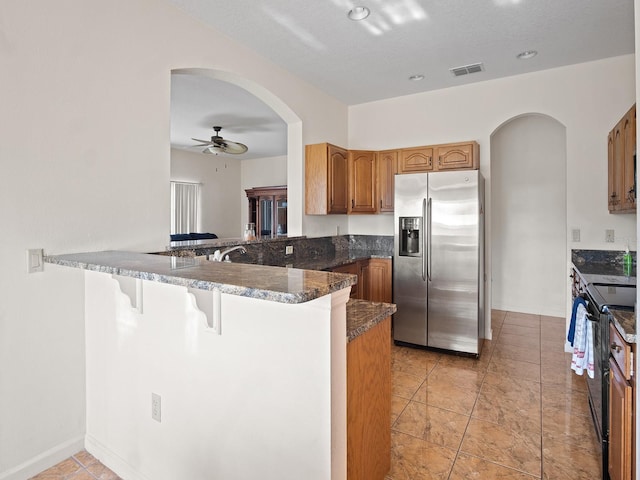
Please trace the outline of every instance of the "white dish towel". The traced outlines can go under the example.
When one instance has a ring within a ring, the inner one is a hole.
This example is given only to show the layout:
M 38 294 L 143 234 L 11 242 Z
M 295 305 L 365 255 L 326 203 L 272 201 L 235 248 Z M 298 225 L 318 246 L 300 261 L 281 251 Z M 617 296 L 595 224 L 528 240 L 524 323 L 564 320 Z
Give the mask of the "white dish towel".
M 575 335 L 573 344 L 574 348 L 572 357 L 571 368 L 577 375 L 582 375 L 585 369 L 590 378 L 594 378 L 594 355 L 592 322 L 587 319 L 587 309 L 581 304 L 577 306 L 576 316 Z

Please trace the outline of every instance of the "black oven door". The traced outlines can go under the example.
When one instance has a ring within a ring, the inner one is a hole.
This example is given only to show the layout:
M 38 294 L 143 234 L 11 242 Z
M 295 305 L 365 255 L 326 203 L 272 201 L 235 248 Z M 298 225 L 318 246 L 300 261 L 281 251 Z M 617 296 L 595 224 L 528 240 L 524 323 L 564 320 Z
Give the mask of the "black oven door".
M 594 353 L 594 379 L 586 376 L 589 404 L 596 433 L 601 447 L 603 479 L 609 477 L 605 474 L 608 469 L 608 393 L 609 383 L 608 342 L 609 332 L 608 328 L 609 320 L 608 313 L 599 312 L 593 299 L 587 298 L 589 320 L 593 322 L 592 326 Z

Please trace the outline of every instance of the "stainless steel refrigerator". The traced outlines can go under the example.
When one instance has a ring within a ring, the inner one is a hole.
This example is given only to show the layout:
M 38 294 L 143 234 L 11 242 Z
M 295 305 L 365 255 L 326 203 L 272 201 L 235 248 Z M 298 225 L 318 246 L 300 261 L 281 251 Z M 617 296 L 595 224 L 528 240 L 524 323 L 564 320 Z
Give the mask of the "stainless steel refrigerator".
M 478 170 L 395 175 L 394 287 L 394 303 L 398 306 L 393 318 L 393 334 L 395 342 L 479 355 L 484 334 L 484 181 Z

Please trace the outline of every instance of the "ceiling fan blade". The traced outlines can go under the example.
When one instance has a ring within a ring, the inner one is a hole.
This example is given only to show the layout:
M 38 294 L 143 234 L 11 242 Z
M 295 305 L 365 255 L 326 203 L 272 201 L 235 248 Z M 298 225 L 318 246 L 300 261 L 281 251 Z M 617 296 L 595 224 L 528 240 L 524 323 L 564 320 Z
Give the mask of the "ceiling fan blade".
M 203 144 L 209 145 L 213 143 L 212 142 L 208 140 L 204 140 L 195 138 L 190 138 L 195 141 L 200 142 Z
M 224 144 L 223 148 L 225 153 L 234 154 L 242 154 L 248 151 L 248 147 L 242 143 L 227 141 Z

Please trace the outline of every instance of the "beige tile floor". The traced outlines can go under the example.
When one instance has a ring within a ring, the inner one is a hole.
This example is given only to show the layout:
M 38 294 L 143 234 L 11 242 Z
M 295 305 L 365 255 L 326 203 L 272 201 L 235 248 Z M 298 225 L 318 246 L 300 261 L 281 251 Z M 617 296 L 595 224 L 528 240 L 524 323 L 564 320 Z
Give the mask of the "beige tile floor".
M 570 355 L 563 352 L 564 319 L 500 311 L 492 311 L 493 340 L 486 343 L 479 360 L 398 346 L 392 346 L 392 466 L 386 480 L 485 480 L 503 479 L 590 480 L 601 478 L 597 443 L 588 407 L 585 380 L 569 371 Z M 33 478 L 55 480 L 115 480 L 119 478 L 86 452 L 81 452 Z
M 571 355 L 563 352 L 564 319 L 499 311 L 492 311 L 493 340 L 486 343 L 479 360 L 398 346 L 392 346 L 392 466 L 386 480 L 540 479 L 557 480 L 593 480 L 601 477 L 597 440 L 588 408 L 585 380 L 569 370 Z
M 96 459 L 89 453 L 85 451 L 81 451 L 47 470 L 35 476 L 30 480 L 122 480 L 118 476 Z

